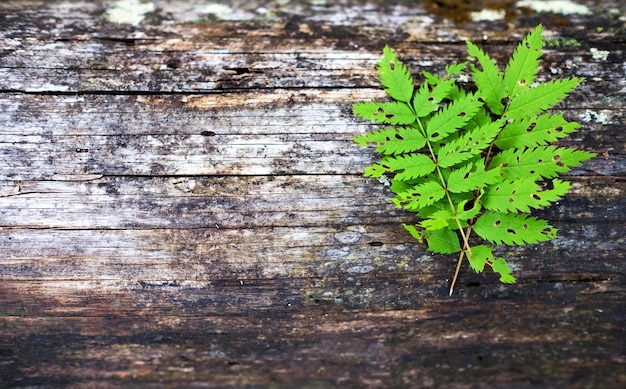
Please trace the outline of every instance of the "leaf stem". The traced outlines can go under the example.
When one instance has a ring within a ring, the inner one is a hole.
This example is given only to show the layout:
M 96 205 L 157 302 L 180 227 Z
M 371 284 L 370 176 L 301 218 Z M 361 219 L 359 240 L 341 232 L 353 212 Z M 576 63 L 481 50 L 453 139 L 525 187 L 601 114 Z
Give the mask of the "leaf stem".
M 447 187 L 447 184 L 444 178 L 436 156 L 429 140 L 425 128 L 419 119 L 417 121 L 419 128 L 426 140 L 427 145 L 432 159 L 435 164 L 438 175 L 446 196 L 463 241 L 462 247 L 450 289 L 449 295 L 451 296 L 456 282 L 464 254 L 465 250 L 467 249 L 469 257 L 474 257 L 468 242 L 469 236 L 469 232 L 471 232 L 471 224 L 468 228 L 468 234 L 466 234 L 460 221 L 449 191 Z
M 465 253 L 466 248 L 471 253 L 471 249 L 468 244 L 467 240 L 464 240 L 464 245 L 460 253 L 457 263 L 454 275 L 451 283 L 449 292 L 449 296 L 452 296 L 454 289 L 462 263 Z M 472 226 L 468 224 L 467 231 L 464 233 L 468 240 L 472 231 Z

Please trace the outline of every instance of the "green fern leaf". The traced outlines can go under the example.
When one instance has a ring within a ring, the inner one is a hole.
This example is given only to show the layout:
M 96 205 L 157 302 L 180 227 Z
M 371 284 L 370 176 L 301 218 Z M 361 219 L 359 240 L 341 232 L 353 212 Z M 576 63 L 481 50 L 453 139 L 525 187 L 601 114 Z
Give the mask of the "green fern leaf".
M 500 131 L 502 122 L 498 121 L 490 122 L 487 124 L 473 129 L 467 132 L 459 138 L 448 142 L 438 150 L 437 162 L 439 166 L 446 168 L 471 159 L 478 155 L 486 148 L 487 148 L 496 137 Z
M 447 77 L 449 77 L 462 74 L 462 73 L 466 66 L 465 62 L 457 64 L 450 64 L 446 65 L 445 69 Z
M 595 156 L 589 152 L 550 145 L 580 128 L 579 124 L 567 122 L 562 114 L 544 113 L 562 101 L 583 78 L 571 78 L 541 83 L 536 82 L 543 45 L 542 26 L 538 26 L 516 48 L 504 71 L 477 45 L 467 41 L 467 50 L 474 63 L 469 65 L 476 92 L 469 92 L 460 78 L 467 67 L 465 63 L 446 65 L 443 77 L 423 70 L 424 83 L 417 88 L 408 70 L 398 59 L 389 47 L 385 47 L 377 66 L 381 82 L 393 102 L 374 102 L 353 104 L 355 115 L 391 126 L 353 139 L 362 146 L 374 144 L 382 160 L 365 168 L 365 175 L 373 177 L 390 176 L 391 182 L 389 189 L 396 195 L 391 200 L 397 207 L 413 212 L 419 219 L 415 224 L 404 224 L 404 228 L 420 242 L 426 240 L 430 251 L 438 253 L 454 253 L 463 250 L 452 282 L 451 293 L 462 261 L 466 257 L 474 271 L 482 272 L 488 264 L 504 283 L 515 283 L 510 267 L 503 258 L 494 258 L 493 249 L 487 245 L 469 246 L 468 235 L 472 241 L 481 239 L 494 244 L 521 244 L 545 241 L 556 237 L 556 229 L 543 220 L 529 216 L 530 211 L 548 206 L 564 197 L 570 184 L 554 177 Z
M 426 139 L 419 130 L 411 127 L 398 127 L 394 128 L 388 128 L 353 138 L 353 140 L 362 146 L 366 146 L 368 142 L 376 145 L 376 151 L 381 154 L 386 155 L 393 155 L 412 152 L 422 149 L 426 144 Z
M 475 232 L 483 239 L 493 243 L 500 244 L 504 243 L 508 245 L 530 243 L 535 243 L 552 239 L 556 237 L 556 229 L 543 220 L 521 214 L 508 214 L 491 211 L 487 211 L 480 217 L 476 221 L 473 226 Z
M 371 120 L 379 123 L 383 123 L 395 125 L 400 124 L 410 124 L 415 122 L 415 116 L 410 108 L 407 104 L 400 102 L 387 102 L 383 103 L 369 102 L 364 103 L 358 103 L 353 105 L 353 110 L 355 114 L 365 119 Z
M 454 219 L 453 213 L 449 209 L 440 209 L 432 213 L 426 218 L 420 222 L 420 226 L 421 226 L 426 230 L 434 230 L 444 228 L 449 226 L 449 222 Z
M 505 213 L 518 211 L 525 212 L 530 212 L 531 208 L 537 209 L 545 207 L 558 200 L 568 192 L 570 186 L 569 183 L 556 179 L 552 180 L 553 189 L 541 191 L 538 185 L 531 179 L 519 179 L 511 181 L 505 181 L 498 184 L 487 187 L 484 194 L 481 199 L 482 205 L 487 209 Z
M 441 199 L 445 196 L 445 191 L 441 185 L 436 181 L 429 181 L 422 184 L 417 185 L 405 192 L 398 194 L 398 197 L 401 202 L 406 204 L 405 207 L 408 210 L 415 210 L 420 209 L 432 204 Z
M 482 104 L 472 93 L 464 97 L 454 101 L 435 114 L 428 123 L 426 127 L 427 139 L 432 142 L 436 142 L 444 138 L 450 134 L 463 127 L 479 110 Z
M 500 274 L 500 282 L 508 284 L 513 284 L 516 282 L 516 278 L 511 274 L 511 270 L 509 266 L 504 258 L 499 258 L 492 263 L 492 268 L 494 272 Z
M 365 175 L 374 177 L 378 177 L 384 173 L 393 172 L 399 172 L 394 177 L 395 180 L 406 181 L 412 180 L 416 178 L 426 176 L 434 171 L 436 167 L 433 161 L 427 156 L 422 154 L 414 153 L 412 154 L 407 154 L 385 158 L 376 164 L 372 165 L 365 170 Z M 373 166 L 378 166 L 372 169 L 376 175 L 372 175 L 368 174 L 368 170 Z M 383 172 L 379 174 L 378 173 L 381 168 Z
M 542 178 L 552 178 L 557 176 L 557 174 L 569 171 L 571 167 L 574 167 L 591 158 L 596 154 L 568 148 L 560 148 L 553 146 L 541 146 L 541 147 L 522 149 L 507 149 L 494 156 L 489 166 L 489 170 L 500 166 L 503 177 L 507 179 L 515 179 L 521 177 L 529 178 L 539 182 Z
M 465 210 L 465 206 L 469 203 L 469 200 L 461 200 L 457 205 L 457 212 L 456 217 L 462 221 L 466 221 L 474 219 L 479 214 L 482 209 L 481 204 L 476 200 L 474 204 L 471 209 Z
M 440 102 L 447 97 L 454 83 L 454 80 L 442 80 L 433 86 L 431 91 L 428 83 L 424 83 L 418 90 L 413 99 L 413 104 L 415 115 L 419 118 L 425 117 L 431 114 L 435 110 L 437 109 Z
M 534 82 L 538 72 L 543 45 L 542 33 L 543 29 L 542 25 L 538 25 L 534 30 L 523 39 L 514 52 L 506 68 L 504 76 L 504 83 L 509 96 L 513 97 L 524 91 Z
M 552 115 L 544 114 L 538 117 L 536 116 L 526 117 L 512 121 L 503 129 L 497 137 L 495 144 L 501 149 L 531 147 L 549 144 L 574 132 L 580 127 L 580 124 L 573 122 L 567 122 L 561 114 Z
M 495 114 L 500 115 L 505 111 L 502 102 L 506 95 L 506 88 L 503 81 L 503 76 L 499 70 L 497 65 L 493 59 L 492 59 L 477 46 L 471 42 L 467 41 L 468 54 L 478 60 L 483 70 L 479 70 L 471 64 L 472 76 L 481 96 L 490 110 Z
M 457 193 L 471 192 L 484 186 L 497 183 L 501 180 L 499 168 L 491 169 L 485 171 L 484 166 L 484 161 L 482 159 L 474 163 L 469 163 L 452 171 L 449 175 L 447 183 L 447 188 L 450 192 Z
M 385 88 L 385 90 L 389 96 L 396 100 L 408 103 L 412 99 L 414 86 L 412 78 L 406 66 L 401 62 L 398 59 L 389 46 L 385 46 L 383 50 L 383 56 L 378 63 L 378 71 L 381 82 Z
M 504 117 L 508 119 L 519 119 L 538 114 L 554 106 L 567 96 L 584 79 L 575 77 L 574 78 L 560 79 L 541 83 L 516 96 L 512 97 L 508 107 L 504 113 Z
M 466 255 L 472 268 L 476 273 L 480 273 L 484 270 L 484 266 L 488 263 L 492 263 L 493 259 L 492 248 L 488 246 L 484 245 L 479 245 L 471 247 L 471 254 L 469 250 L 465 250 Z
M 403 226 L 411 235 L 413 237 L 421 243 L 423 243 L 423 235 L 418 231 L 414 225 L 407 224 L 403 223 Z
M 447 228 L 443 228 L 441 229 L 424 231 L 424 235 L 428 243 L 428 249 L 434 253 L 447 254 L 455 253 L 460 251 L 459 238 L 455 232 Z

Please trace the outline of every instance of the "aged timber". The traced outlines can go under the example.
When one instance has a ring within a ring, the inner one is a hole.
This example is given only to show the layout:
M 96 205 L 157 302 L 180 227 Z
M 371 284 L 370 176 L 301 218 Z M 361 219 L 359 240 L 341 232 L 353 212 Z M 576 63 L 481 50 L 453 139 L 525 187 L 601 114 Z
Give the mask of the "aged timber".
M 506 11 L 504 19 L 458 24 L 448 19 L 467 20 L 480 2 L 297 1 L 212 3 L 197 1 L 110 2 L 36 1 L 0 2 L 0 204 L 0 387 L 489 387 L 624 387 L 626 383 L 625 277 L 626 101 L 626 9 L 621 1 L 580 1 L 587 11 L 542 13 L 508 0 L 491 4 Z M 386 186 L 362 176 L 362 169 L 376 158 L 372 150 L 360 149 L 350 138 L 372 128 L 351 115 L 352 102 L 385 99 L 374 70 L 383 45 L 390 44 L 413 71 L 439 72 L 449 63 L 465 60 L 464 40 L 479 42 L 492 56 L 504 62 L 523 35 L 541 21 L 551 44 L 545 51 L 540 77 L 584 76 L 587 80 L 560 107 L 568 119 L 581 122 L 581 130 L 560 143 L 600 154 L 563 178 L 572 183 L 572 192 L 556 206 L 536 213 L 559 228 L 559 238 L 536 246 L 497 248 L 514 265 L 519 284 L 504 287 L 492 274 L 476 275 L 465 265 L 454 297 L 446 297 L 456 258 L 430 254 L 401 228 L 413 217 L 392 207 Z

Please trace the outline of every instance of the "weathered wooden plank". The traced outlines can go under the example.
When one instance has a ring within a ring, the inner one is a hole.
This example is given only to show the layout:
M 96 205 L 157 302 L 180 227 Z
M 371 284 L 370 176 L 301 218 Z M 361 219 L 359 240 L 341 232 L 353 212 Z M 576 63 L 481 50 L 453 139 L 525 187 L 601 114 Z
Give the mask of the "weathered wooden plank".
M 79 60 L 87 63 L 78 63 L 73 51 L 66 47 L 48 48 L 69 53 L 67 61 L 52 63 L 43 68 L 36 64 L 46 63 L 46 59 L 28 55 L 21 50 L 15 59 L 10 55 L 0 58 L 0 85 L 1 89 L 36 93 L 57 92 L 68 93 L 117 91 L 161 93 L 272 88 L 346 88 L 379 86 L 375 74 L 375 65 L 378 55 L 367 51 L 351 51 L 339 50 L 321 53 L 293 52 L 283 54 L 274 52 L 271 47 L 258 47 L 250 50 L 264 54 L 248 54 L 235 47 L 227 47 L 227 53 L 213 53 L 216 49 L 210 46 L 171 50 L 146 46 L 129 58 L 127 46 L 122 45 L 120 54 L 96 47 L 89 40 L 86 45 L 97 53 L 82 53 Z M 604 96 L 600 101 L 576 100 L 572 99 L 572 103 L 591 108 L 605 108 L 622 96 L 626 87 L 623 68 L 624 50 L 620 46 L 610 48 L 610 60 L 591 60 L 592 54 L 588 50 L 575 52 L 556 52 L 548 50 L 544 56 L 545 71 L 551 78 L 554 74 L 586 76 L 588 82 L 580 88 L 580 93 Z M 421 70 L 441 71 L 447 63 L 464 61 L 466 47 L 461 44 L 440 47 L 421 44 L 410 47 L 398 47 L 403 59 L 416 74 Z M 32 52 L 47 55 L 46 49 L 33 47 Z M 176 58 L 176 69 L 167 68 L 171 58 Z M 57 46 L 68 46 L 67 42 L 56 42 Z M 506 56 L 510 55 L 514 46 L 506 49 Z M 169 58 L 162 58 L 164 49 Z M 89 60 L 94 55 L 101 57 Z
M 2 227 L 90 229 L 149 228 L 221 228 L 307 226 L 317 226 L 341 224 L 356 224 L 375 225 L 410 221 L 409 214 L 396 210 L 389 200 L 391 192 L 378 182 L 357 176 L 331 175 L 318 176 L 237 177 L 103 178 L 84 182 L 62 181 L 25 181 L 7 184 L 0 188 L 3 222 Z M 625 181 L 613 178 L 571 178 L 574 191 L 557 205 L 540 212 L 554 220 L 584 220 L 623 221 L 623 215 L 614 211 L 624 206 Z
M 431 301 L 420 308 L 347 313 L 329 306 L 316 314 L 295 312 L 281 296 L 275 302 L 285 304 L 268 312 L 252 311 L 240 316 L 241 308 L 211 305 L 213 294 L 239 288 L 243 307 L 262 307 L 268 301 L 258 300 L 260 290 L 241 286 L 204 289 L 195 299 L 192 292 L 146 289 L 114 291 L 120 305 L 109 305 L 111 296 L 98 293 L 107 286 L 82 288 L 82 296 L 71 293 L 68 301 L 59 287 L 55 298 L 46 298 L 49 309 L 45 316 L 30 317 L 30 299 L 23 299 L 22 315 L 4 319 L 0 344 L 6 359 L 1 368 L 4 382 L 22 385 L 63 385 L 68 383 L 121 385 L 159 382 L 163 385 L 191 385 L 205 383 L 220 386 L 264 385 L 299 386 L 310 385 L 341 386 L 399 387 L 444 385 L 461 386 L 474 381 L 476 376 L 483 377 L 478 386 L 502 387 L 512 385 L 529 386 L 536 382 L 552 386 L 580 387 L 584 383 L 592 382 L 601 387 L 618 387 L 623 380 L 621 352 L 623 312 L 599 310 L 597 306 L 617 306 L 620 294 L 601 292 L 584 284 L 536 284 L 524 288 L 526 293 L 518 294 L 513 290 L 494 302 L 477 294 L 467 297 L 480 298 L 479 302 Z M 556 303 L 539 305 L 532 322 L 517 319 L 522 305 L 528 307 L 549 299 Z M 165 316 L 158 310 L 166 304 L 181 307 L 167 310 Z M 284 290 L 280 283 L 268 287 L 273 292 Z M 1 288 L 9 291 L 17 285 L 5 284 Z M 40 285 L 49 291 L 55 290 L 55 285 Z M 188 304 L 180 306 L 181 296 L 187 297 Z M 10 349 L 6 347 L 18 343 L 24 347 Z M 57 348 L 61 339 L 66 347 Z M 73 336 L 63 335 L 72 330 Z
M 368 277 L 387 272 L 395 272 L 411 277 L 420 284 L 445 284 L 453 269 L 454 258 L 428 254 L 423 246 L 419 245 L 397 224 L 376 226 L 344 225 L 333 227 L 262 227 L 231 229 L 204 228 L 189 230 L 79 230 L 63 231 L 43 229 L 36 234 L 20 229 L 3 229 L 0 234 L 3 240 L 1 252 L 5 259 L 3 263 L 3 280 L 46 281 L 91 280 L 114 281 L 131 284 L 146 282 L 171 282 L 181 286 L 208 285 L 226 282 L 260 282 L 278 277 L 299 278 L 317 278 L 340 273 L 355 277 Z M 567 282 L 582 280 L 610 280 L 624 275 L 620 268 L 625 256 L 623 248 L 626 237 L 622 230 L 613 228 L 610 223 L 583 223 L 573 226 L 566 221 L 551 222 L 560 230 L 559 237 L 549 243 L 523 248 L 500 247 L 497 252 L 512 263 L 522 283 L 545 282 Z M 464 275 L 464 283 L 480 281 L 488 291 L 499 286 L 494 275 L 473 277 L 468 270 Z M 585 260 L 580 259 L 580 251 L 585 252 Z
M 0 102 L 0 117 L 13 124 L 0 135 L 0 154 L 7 169 L 0 172 L 0 178 L 17 180 L 40 179 L 62 179 L 69 176 L 120 175 L 208 175 L 311 174 L 357 174 L 372 161 L 373 154 L 358 147 L 350 139 L 368 129 L 369 125 L 355 119 L 350 112 L 351 103 L 371 99 L 367 91 L 328 90 L 317 94 L 308 88 L 296 93 L 261 94 L 256 92 L 232 95 L 146 97 L 142 96 L 40 96 L 32 99 L 20 94 Z M 585 129 L 560 143 L 607 154 L 583 166 L 590 173 L 609 175 L 624 175 L 624 150 L 626 138 L 620 126 L 624 121 L 623 110 L 592 111 L 586 109 L 565 111 L 569 118 L 583 122 Z M 373 96 L 382 98 L 380 92 L 373 92 Z
M 373 387 L 619 387 L 624 385 L 624 219 L 625 151 L 623 1 L 591 2 L 590 15 L 543 15 L 518 11 L 514 20 L 461 26 L 435 18 L 419 4 L 374 2 L 227 2 L 234 12 L 193 24 L 207 4 L 200 2 L 154 1 L 155 7 L 140 26 L 118 25 L 105 20 L 107 7 L 97 2 L 0 2 L 0 187 L 0 385 L 8 387 L 54 386 Z M 440 71 L 448 63 L 465 59 L 464 38 L 479 42 L 498 59 L 505 60 L 519 39 L 540 20 L 546 27 L 546 37 L 575 37 L 581 47 L 546 50 L 540 77 L 579 75 L 588 79 L 561 107 L 569 119 L 583 122 L 581 132 L 560 143 L 603 154 L 566 177 L 574 190 L 556 206 L 536 213 L 559 228 L 559 238 L 539 245 L 496 249 L 512 263 L 519 284 L 503 287 L 491 274 L 477 275 L 464 266 L 454 299 L 446 298 L 455 257 L 430 255 L 399 226 L 413 219 L 393 207 L 382 184 L 361 177 L 362 168 L 376 158 L 372 151 L 358 148 L 350 139 L 372 127 L 355 119 L 350 112 L 352 102 L 383 99 L 374 66 L 383 44 L 389 42 L 413 70 Z M 592 54 L 591 48 L 609 51 L 606 58 Z

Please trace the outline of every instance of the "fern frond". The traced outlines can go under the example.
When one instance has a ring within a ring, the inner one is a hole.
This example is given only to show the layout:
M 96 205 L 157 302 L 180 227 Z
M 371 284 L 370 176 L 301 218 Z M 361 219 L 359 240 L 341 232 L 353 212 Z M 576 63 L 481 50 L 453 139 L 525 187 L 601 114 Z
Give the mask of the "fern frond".
M 413 107 L 416 115 L 419 119 L 427 116 L 437 109 L 440 102 L 447 97 L 454 83 L 454 80 L 442 80 L 439 82 L 430 89 L 428 83 L 424 83 L 417 91 L 413 99 Z
M 413 95 L 414 83 L 409 71 L 405 65 L 400 61 L 387 44 L 383 50 L 383 56 L 378 63 L 378 71 L 381 82 L 385 88 L 385 90 L 389 96 L 396 100 L 409 103 Z
M 449 167 L 468 160 L 478 155 L 489 146 L 499 133 L 501 128 L 502 122 L 498 121 L 490 122 L 487 124 L 469 131 L 457 139 L 449 141 L 437 151 L 437 161 L 438 165 L 444 168 Z
M 406 181 L 412 180 L 416 178 L 426 176 L 434 171 L 436 167 L 433 161 L 428 156 L 416 153 L 386 157 L 378 163 L 366 168 L 365 173 L 366 176 L 378 177 L 385 173 L 397 173 L 394 177 L 395 180 Z M 370 170 L 377 175 L 369 174 L 369 170 L 373 166 L 377 166 Z M 380 169 L 382 169 L 382 173 L 378 174 Z
M 465 251 L 471 267 L 477 273 L 481 273 L 487 263 L 492 263 L 494 259 L 493 260 L 492 248 L 488 246 L 484 245 L 479 245 L 471 247 L 471 253 L 467 250 Z
M 530 88 L 523 93 L 512 97 L 508 106 L 503 116 L 508 119 L 518 119 L 539 114 L 555 105 L 565 98 L 571 91 L 583 81 L 583 78 L 574 77 L 570 78 L 549 81 Z
M 526 36 L 513 53 L 505 71 L 504 78 L 504 83 L 509 96 L 513 97 L 525 90 L 534 82 L 538 72 L 543 45 L 542 33 L 543 29 L 541 23 L 530 33 Z
M 457 234 L 453 231 L 447 228 L 441 228 L 443 229 L 427 230 L 423 232 L 428 244 L 428 249 L 434 253 L 447 254 L 455 253 L 461 250 Z
M 353 112 L 357 115 L 365 119 L 371 120 L 379 123 L 383 123 L 395 125 L 402 124 L 406 125 L 415 122 L 415 117 L 410 107 L 406 104 L 402 102 L 387 102 L 383 103 L 369 102 L 359 103 L 353 105 Z
M 496 273 L 500 275 L 500 282 L 508 284 L 513 284 L 516 282 L 516 278 L 511 274 L 511 270 L 509 266 L 504 258 L 499 258 L 492 263 L 492 270 Z
M 426 230 L 434 230 L 444 228 L 449 226 L 450 221 L 454 220 L 454 215 L 449 208 L 443 208 L 445 209 L 440 209 L 430 214 L 428 218 L 426 218 L 420 222 L 420 226 L 421 226 Z
M 595 154 L 579 150 L 561 147 L 551 146 L 541 146 L 541 147 L 522 149 L 507 149 L 494 156 L 489 166 L 490 169 L 500 166 L 502 176 L 507 179 L 515 179 L 521 177 L 529 178 L 539 182 L 542 178 L 552 178 L 557 176 L 557 174 L 569 171 L 571 167 L 579 166 L 582 162 L 593 157 Z
M 467 68 L 466 63 L 446 65 L 443 77 L 423 70 L 424 83 L 417 88 L 407 69 L 387 46 L 378 64 L 380 80 L 393 102 L 379 103 L 375 102 L 354 104 L 355 115 L 391 126 L 382 130 L 353 138 L 360 145 L 374 144 L 382 160 L 365 168 L 365 176 L 378 177 L 388 173 L 392 181 L 389 189 L 396 195 L 390 200 L 398 207 L 415 213 L 420 221 L 414 224 L 404 224 L 405 229 L 420 242 L 426 240 L 430 251 L 438 253 L 460 253 L 450 291 L 451 295 L 462 261 L 466 257 L 474 271 L 481 272 L 489 265 L 504 284 L 516 282 L 504 257 L 495 259 L 490 245 L 471 245 L 476 238 L 495 244 L 521 244 L 545 241 L 556 237 L 556 229 L 544 221 L 528 215 L 530 211 L 548 206 L 563 197 L 570 187 L 570 183 L 554 178 L 596 155 L 589 152 L 550 145 L 580 128 L 580 124 L 566 121 L 562 114 L 544 113 L 557 104 L 581 82 L 583 78 L 571 78 L 541 83 L 536 82 L 543 45 L 541 24 L 524 38 L 514 51 L 504 71 L 477 45 L 467 41 L 467 51 L 473 62 L 470 69 L 476 90 L 472 92 L 462 88 L 466 82 L 456 82 Z
M 397 197 L 401 202 L 406 204 L 405 208 L 409 210 L 417 210 L 433 204 L 445 196 L 445 189 L 436 181 L 430 181 L 417 185 L 405 192 L 400 193 Z
M 411 235 L 413 237 L 421 243 L 423 243 L 423 235 L 418 231 L 414 225 L 403 223 L 403 226 Z
M 450 134 L 463 127 L 478 111 L 483 104 L 472 93 L 455 100 L 439 111 L 431 118 L 426 127 L 427 139 L 432 142 L 436 142 L 444 138 Z
M 567 122 L 561 114 L 552 115 L 548 114 L 542 114 L 544 115 L 527 117 L 512 121 L 501 131 L 494 143 L 501 149 L 531 147 L 546 145 L 566 136 L 580 128 L 580 124 L 573 122 Z
M 426 143 L 426 139 L 419 130 L 411 127 L 398 127 L 394 128 L 388 128 L 352 138 L 353 140 L 362 146 L 366 146 L 369 142 L 376 145 L 376 151 L 381 154 L 386 155 L 393 155 L 413 152 L 419 150 L 424 147 Z
M 462 63 L 454 64 L 450 64 L 446 65 L 445 69 L 447 78 L 449 78 L 456 75 L 456 76 L 461 75 L 466 66 L 465 62 Z
M 494 60 L 477 46 L 468 40 L 466 43 L 469 55 L 476 58 L 480 64 L 483 70 L 478 70 L 474 65 L 470 65 L 472 72 L 472 76 L 477 87 L 480 95 L 483 99 L 488 107 L 494 114 L 501 115 L 505 109 L 502 101 L 506 96 L 507 91 L 503 80 L 503 76 Z
M 484 245 L 479 245 L 471 248 L 471 255 L 468 249 L 466 251 L 466 255 L 470 263 L 470 265 L 477 273 L 481 273 L 483 271 L 486 264 L 490 265 L 495 273 L 499 274 L 501 282 L 509 284 L 515 283 L 516 279 L 511 274 L 511 269 L 503 258 L 494 259 L 491 247 Z
M 485 170 L 484 165 L 484 161 L 482 159 L 474 163 L 469 163 L 452 171 L 449 175 L 447 183 L 447 188 L 450 192 L 457 193 L 471 192 L 477 189 L 482 188 L 487 185 L 494 184 L 501 181 L 500 173 L 498 167 L 493 169 Z
M 552 180 L 553 189 L 541 191 L 538 185 L 531 179 L 516 179 L 518 180 L 506 181 L 493 185 L 487 187 L 481 199 L 482 205 L 487 209 L 500 212 L 530 212 L 531 208 L 536 209 L 543 208 L 560 199 L 566 194 L 570 187 L 569 183 L 556 179 Z
M 550 225 L 544 220 L 522 214 L 511 214 L 488 211 L 476 220 L 473 226 L 475 232 L 483 239 L 496 244 L 501 244 L 503 243 L 508 245 L 530 243 L 535 243 L 552 239 L 556 237 L 556 229 Z

